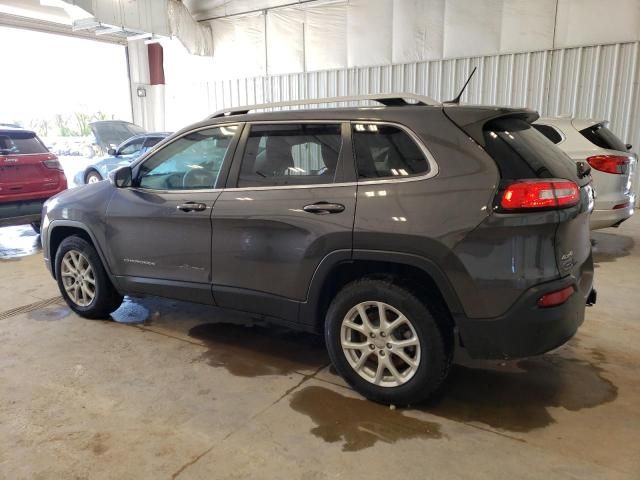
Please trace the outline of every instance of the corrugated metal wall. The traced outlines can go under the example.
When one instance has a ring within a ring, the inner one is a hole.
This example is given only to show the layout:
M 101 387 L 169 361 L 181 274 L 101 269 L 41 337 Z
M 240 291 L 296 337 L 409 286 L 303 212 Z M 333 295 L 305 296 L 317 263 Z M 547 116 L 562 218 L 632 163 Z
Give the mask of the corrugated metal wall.
M 209 112 L 232 106 L 298 99 L 389 92 L 411 92 L 430 96 L 439 100 L 452 99 L 475 65 L 479 68 L 462 99 L 464 103 L 522 106 L 537 110 L 543 115 L 570 115 L 610 120 L 612 129 L 625 140 L 640 146 L 640 89 L 640 42 L 629 43 L 472 58 L 444 60 L 377 67 L 367 67 L 231 80 L 216 80 L 200 85 L 200 89 L 208 88 L 207 103 Z
M 543 115 L 569 115 L 610 120 L 610 128 L 624 140 L 634 145 L 635 149 L 640 146 L 640 60 L 640 42 L 616 44 L 460 59 L 441 60 L 388 66 L 355 68 L 243 79 L 202 81 L 191 85 L 168 84 L 167 124 L 178 120 L 178 127 L 225 107 L 288 100 L 386 92 L 410 92 L 427 95 L 439 100 L 452 99 L 475 65 L 479 69 L 462 99 L 464 103 L 522 106 L 537 110 Z M 194 101 L 187 103 L 194 107 L 184 119 L 186 95 Z M 172 98 L 181 103 L 174 108 L 170 105 Z

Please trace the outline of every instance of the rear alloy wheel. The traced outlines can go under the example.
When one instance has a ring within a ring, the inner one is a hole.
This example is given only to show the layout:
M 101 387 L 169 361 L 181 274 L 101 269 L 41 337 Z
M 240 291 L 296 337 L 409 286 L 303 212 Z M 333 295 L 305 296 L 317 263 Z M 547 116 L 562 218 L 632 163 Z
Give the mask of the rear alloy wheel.
M 341 344 L 344 355 L 351 366 L 361 377 L 372 384 L 384 387 L 391 387 L 403 385 L 413 377 L 419 367 L 421 359 L 421 348 L 417 333 L 409 319 L 394 307 L 383 302 L 361 302 L 350 310 L 342 321 L 341 334 Z
M 86 175 L 85 182 L 86 184 L 90 184 L 99 182 L 103 180 L 102 176 L 97 172 L 95 171 L 91 171 Z
M 348 284 L 335 297 L 328 310 L 325 325 L 325 338 L 330 357 L 338 373 L 357 391 L 367 398 L 381 403 L 400 405 L 416 404 L 425 401 L 439 390 L 449 372 L 453 352 L 452 333 L 445 330 L 449 324 L 448 318 L 436 318 L 434 314 L 447 315 L 434 305 L 429 307 L 411 291 L 388 280 L 365 278 Z
M 77 236 L 70 236 L 63 240 L 58 249 L 55 260 L 55 271 L 59 289 L 66 302 L 73 311 L 86 318 L 106 318 L 122 304 L 123 298 L 114 288 L 94 247 L 84 239 Z

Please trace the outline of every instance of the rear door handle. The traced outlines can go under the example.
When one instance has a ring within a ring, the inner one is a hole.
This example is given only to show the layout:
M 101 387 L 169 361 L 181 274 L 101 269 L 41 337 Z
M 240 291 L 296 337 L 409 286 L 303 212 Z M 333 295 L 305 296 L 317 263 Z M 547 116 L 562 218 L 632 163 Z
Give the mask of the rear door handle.
M 206 210 L 207 206 L 203 203 L 193 202 L 187 202 L 177 206 L 177 209 L 182 211 L 185 212 L 198 211 L 202 211 Z
M 318 203 L 307 205 L 302 208 L 305 212 L 317 214 L 322 214 L 339 213 L 345 210 L 345 206 L 341 204 L 333 203 L 322 202 L 318 202 Z

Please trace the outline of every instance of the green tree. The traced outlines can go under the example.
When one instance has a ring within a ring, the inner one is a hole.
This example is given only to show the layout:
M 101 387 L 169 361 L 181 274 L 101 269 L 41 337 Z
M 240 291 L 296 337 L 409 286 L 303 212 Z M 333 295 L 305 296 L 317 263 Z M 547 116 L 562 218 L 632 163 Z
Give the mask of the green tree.
M 74 114 L 78 128 L 78 134 L 81 136 L 87 136 L 91 134 L 91 130 L 89 126 L 89 122 L 91 121 L 91 115 L 81 112 L 75 112 Z
M 64 137 L 69 136 L 74 136 L 75 132 L 69 128 L 67 119 L 62 117 L 60 114 L 56 114 L 55 119 L 55 124 L 58 129 L 59 135 Z

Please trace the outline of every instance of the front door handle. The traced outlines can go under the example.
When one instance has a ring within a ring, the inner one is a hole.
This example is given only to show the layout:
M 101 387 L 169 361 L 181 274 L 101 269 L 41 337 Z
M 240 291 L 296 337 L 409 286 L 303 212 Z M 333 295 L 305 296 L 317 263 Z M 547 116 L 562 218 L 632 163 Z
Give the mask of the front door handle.
M 202 211 L 206 210 L 207 206 L 203 203 L 193 202 L 187 202 L 177 206 L 177 209 L 182 211 L 185 212 L 198 211 Z
M 307 205 L 302 208 L 305 212 L 317 214 L 322 214 L 339 213 L 345 210 L 345 206 L 341 204 L 333 203 L 322 202 L 318 202 L 318 203 Z

